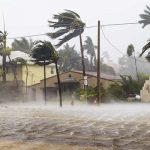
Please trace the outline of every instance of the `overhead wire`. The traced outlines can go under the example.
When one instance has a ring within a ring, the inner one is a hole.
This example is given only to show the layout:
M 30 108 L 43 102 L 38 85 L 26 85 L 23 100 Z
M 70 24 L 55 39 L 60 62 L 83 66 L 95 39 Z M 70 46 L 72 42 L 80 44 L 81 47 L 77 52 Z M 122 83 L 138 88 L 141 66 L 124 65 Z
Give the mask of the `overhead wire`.
M 140 23 L 136 22 L 127 22 L 125 23 L 121 23 L 107 24 L 102 24 L 101 27 L 102 34 L 105 40 L 117 51 L 124 56 L 128 56 L 125 54 L 120 50 L 108 39 L 103 30 L 103 27 L 117 26 L 132 25 L 136 25 Z M 43 33 L 39 34 L 27 35 L 15 37 L 9 37 L 6 39 L 10 40 L 9 39 L 11 40 L 14 39 L 23 38 L 30 37 L 43 36 L 47 36 L 47 33 Z M 84 27 L 86 28 L 84 29 L 97 28 L 97 26 L 95 25 L 91 26 Z M 137 61 L 145 63 L 146 63 L 148 62 L 137 59 Z M 129 57 L 130 59 L 134 59 L 135 58 Z
M 129 25 L 134 25 L 139 23 L 137 22 L 128 22 L 126 23 L 120 23 L 108 24 L 100 25 L 103 27 L 112 26 L 116 26 Z M 47 33 L 46 33 L 43 33 L 39 34 L 27 35 L 15 37 L 9 37 L 6 39 L 15 39 L 29 37 L 42 36 L 47 35 Z M 95 28 L 98 26 L 94 25 L 92 26 L 88 26 L 83 29 L 86 29 Z
M 106 36 L 103 30 L 102 25 L 101 28 L 102 34 L 105 40 L 117 51 L 124 56 L 127 56 L 128 58 L 128 55 L 124 53 L 115 46 Z M 137 61 L 148 64 L 148 62 L 140 60 L 136 58 Z M 135 59 L 133 57 L 129 57 L 129 59 Z

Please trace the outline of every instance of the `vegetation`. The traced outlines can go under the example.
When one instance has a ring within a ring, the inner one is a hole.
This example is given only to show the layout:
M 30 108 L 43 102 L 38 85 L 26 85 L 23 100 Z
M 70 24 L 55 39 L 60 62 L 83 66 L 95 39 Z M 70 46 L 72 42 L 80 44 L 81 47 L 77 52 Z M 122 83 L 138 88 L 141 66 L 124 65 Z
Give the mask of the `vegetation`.
M 114 82 L 114 84 L 111 84 L 107 90 L 108 99 L 124 100 L 125 100 L 131 95 L 140 94 L 140 91 L 142 88 L 146 79 L 148 79 L 148 76 L 143 74 L 139 74 L 139 81 L 132 79 L 132 77 L 127 75 L 121 75 L 121 79 L 123 79 L 119 82 Z
M 19 51 L 29 54 L 31 54 L 31 50 L 32 50 L 34 46 L 34 41 L 33 43 L 32 39 L 27 40 L 26 38 L 22 38 L 19 40 L 15 39 L 13 43 L 12 44 L 12 51 Z
M 65 45 L 64 46 L 62 50 L 61 48 L 58 52 L 59 57 L 58 64 L 60 66 L 60 70 L 63 72 L 69 71 L 73 69 L 76 70 L 81 70 L 82 66 L 81 65 L 81 58 L 80 56 L 74 48 L 76 47 L 74 46 L 70 47 L 68 43 Z
M 90 103 L 96 103 L 97 101 L 97 87 L 93 87 L 89 86 L 87 88 L 86 94 L 83 88 L 78 89 L 76 92 L 76 97 L 81 100 L 85 100 L 87 98 L 87 102 Z M 100 94 L 101 100 L 102 102 L 105 98 L 106 94 L 105 92 L 106 92 L 102 84 L 100 86 Z M 86 98 L 84 97 L 85 95 L 86 97 Z
M 130 44 L 127 49 L 127 54 L 129 57 L 133 55 L 134 55 L 135 66 L 136 70 L 137 80 L 139 81 L 138 71 L 137 68 L 137 64 L 135 54 L 134 46 L 131 44 Z
M 83 45 L 84 51 L 85 49 L 90 58 L 90 71 L 95 71 L 96 67 L 96 58 L 95 47 L 92 40 L 88 35 L 86 41 L 85 39 L 85 44 Z
M 2 70 L 3 83 L 6 83 L 6 52 L 5 54 L 6 50 L 6 41 L 7 33 L 5 30 L 4 32 L 0 31 L 0 54 L 2 57 L 2 68 L 3 72 Z
M 54 14 L 54 19 L 57 21 L 47 21 L 49 22 L 49 26 L 55 29 L 59 29 L 57 31 L 52 33 L 48 33 L 49 37 L 53 38 L 51 39 L 61 38 L 58 40 L 60 40 L 58 44 L 56 46 L 58 47 L 62 45 L 63 43 L 67 42 L 73 38 L 79 36 L 80 42 L 81 55 L 82 61 L 83 72 L 83 76 L 85 76 L 85 72 L 84 55 L 82 41 L 82 37 L 81 35 L 84 31 L 85 23 L 83 23 L 78 14 L 70 10 L 66 10 L 65 12 L 55 15 Z
M 58 58 L 57 52 L 55 50 L 53 46 L 50 42 L 46 41 L 37 41 L 35 44 L 35 46 L 32 51 L 31 55 L 34 60 L 32 60 L 36 63 L 34 64 L 42 65 L 44 69 L 44 88 L 45 104 L 46 102 L 46 68 L 45 70 L 46 65 L 50 64 L 51 63 L 55 63 L 56 67 L 57 76 L 58 80 L 59 91 L 60 97 L 60 106 L 62 106 L 61 90 L 60 86 L 60 82 L 58 68 L 57 64 Z

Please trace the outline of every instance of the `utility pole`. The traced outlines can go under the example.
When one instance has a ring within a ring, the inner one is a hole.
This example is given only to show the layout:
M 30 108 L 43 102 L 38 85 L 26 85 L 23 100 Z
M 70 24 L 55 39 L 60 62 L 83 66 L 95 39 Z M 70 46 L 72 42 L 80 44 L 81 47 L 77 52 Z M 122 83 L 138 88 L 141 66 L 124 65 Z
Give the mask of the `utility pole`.
M 45 105 L 46 103 L 46 94 L 47 96 L 46 91 L 47 93 L 46 88 L 46 72 L 45 59 L 44 62 L 44 95 Z
M 97 102 L 99 105 L 100 101 L 100 21 L 98 21 L 98 39 L 97 43 L 98 41 L 97 46 Z

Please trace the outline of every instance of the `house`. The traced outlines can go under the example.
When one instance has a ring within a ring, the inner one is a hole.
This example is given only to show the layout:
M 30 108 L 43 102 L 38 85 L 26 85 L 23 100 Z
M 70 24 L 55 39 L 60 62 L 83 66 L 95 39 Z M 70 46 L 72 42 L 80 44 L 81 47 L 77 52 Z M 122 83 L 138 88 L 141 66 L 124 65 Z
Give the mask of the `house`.
M 66 72 L 60 74 L 61 86 L 63 96 L 65 93 L 70 96 L 71 96 L 72 92 L 73 92 L 78 89 L 76 88 L 83 87 L 83 76 L 82 71 L 77 71 L 73 70 Z M 57 98 L 58 94 L 57 76 L 53 76 L 46 79 L 46 86 L 47 96 L 47 100 L 52 100 Z M 29 87 L 30 95 L 32 96 L 31 99 L 36 100 L 37 100 L 37 98 L 41 100 L 43 99 L 44 91 L 44 80 L 41 80 L 40 83 L 35 84 Z M 119 78 L 121 77 L 108 75 L 101 73 L 101 78 L 100 80 L 103 85 L 103 86 L 106 90 L 106 88 L 115 81 L 117 81 L 121 79 Z M 87 78 L 88 87 L 89 86 L 96 87 L 97 85 L 97 73 L 95 72 L 86 72 Z
M 29 55 L 23 52 L 19 51 L 12 51 L 10 56 L 11 60 L 16 59 L 14 58 L 20 57 L 26 60 L 27 61 L 27 65 L 23 64 L 12 65 L 9 61 L 8 57 L 5 58 L 7 58 L 6 61 L 7 61 L 6 66 L 6 79 L 8 83 L 13 83 L 14 85 L 14 71 L 15 71 L 18 82 L 21 83 L 22 86 L 26 86 L 26 79 L 27 81 L 27 86 L 30 86 L 41 82 L 39 81 L 42 80 L 44 77 L 44 73 L 43 66 L 41 66 L 37 65 L 30 61 L 31 59 Z M 56 75 L 56 71 L 54 63 L 46 66 L 46 76 L 47 78 L 52 76 Z M 0 62 L 2 65 L 2 57 L 0 57 Z M 0 76 L 0 81 L 2 81 L 2 76 Z M 0 72 L 2 75 L 1 69 Z

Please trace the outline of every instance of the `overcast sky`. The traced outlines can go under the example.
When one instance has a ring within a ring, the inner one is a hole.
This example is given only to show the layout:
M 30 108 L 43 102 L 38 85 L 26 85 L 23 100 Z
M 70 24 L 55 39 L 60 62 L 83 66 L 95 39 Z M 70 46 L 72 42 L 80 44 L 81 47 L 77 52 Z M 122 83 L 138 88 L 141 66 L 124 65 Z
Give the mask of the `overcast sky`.
M 0 30 L 3 30 L 3 13 L 5 18 L 6 29 L 8 33 L 8 38 L 29 35 L 41 34 L 46 33 L 50 31 L 47 21 L 52 19 L 53 14 L 61 12 L 65 9 L 69 9 L 74 11 L 78 13 L 83 21 L 85 22 L 87 27 L 92 26 L 96 26 L 99 19 L 103 25 L 104 24 L 122 23 L 131 22 L 138 22 L 140 19 L 139 14 L 143 13 L 146 5 L 150 5 L 149 0 L 0 0 Z M 132 43 L 137 51 L 141 51 L 142 47 L 150 37 L 150 26 L 145 27 L 147 28 L 142 29 L 142 25 L 128 25 L 124 26 L 118 26 L 104 27 L 103 30 L 107 38 L 121 51 L 125 53 L 128 45 Z M 101 53 L 108 51 L 111 59 L 117 63 L 117 58 L 123 56 L 113 48 L 105 39 L 101 32 Z M 83 36 L 83 40 L 85 40 L 87 35 L 91 37 L 96 45 L 97 43 L 96 39 L 97 35 L 97 28 L 86 28 Z M 77 44 L 77 49 L 79 49 L 78 44 L 78 40 L 80 39 L 76 38 L 68 43 L 72 44 Z M 48 39 L 44 35 L 39 37 L 35 37 L 32 39 Z M 13 41 L 9 39 L 7 44 L 9 44 Z

